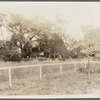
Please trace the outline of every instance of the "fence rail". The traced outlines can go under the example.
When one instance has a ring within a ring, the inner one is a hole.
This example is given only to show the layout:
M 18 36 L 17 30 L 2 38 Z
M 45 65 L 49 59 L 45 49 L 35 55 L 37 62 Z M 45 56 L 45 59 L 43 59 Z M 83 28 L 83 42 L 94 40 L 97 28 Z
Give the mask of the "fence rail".
M 48 66 L 49 64 L 49 66 L 53 65 L 57 65 L 64 64 L 62 65 L 67 64 L 73 64 L 77 63 L 75 64 L 82 63 L 88 63 L 88 61 L 82 61 L 78 62 L 72 62 L 62 63 L 58 63 L 46 64 L 38 64 L 30 65 L 18 66 L 6 67 L 0 67 L 0 70 L 11 69 L 24 68 L 31 67 L 35 67 L 44 66 Z M 98 61 L 89 61 L 92 62 L 100 62 Z
M 45 64 L 37 64 L 31 65 L 19 66 L 5 67 L 0 67 L 0 70 L 8 70 L 9 74 L 9 86 L 12 86 L 12 84 L 11 80 L 12 82 L 11 77 L 11 69 L 25 68 L 35 67 L 39 67 L 40 69 L 40 79 L 42 79 L 42 66 L 46 66 L 59 65 L 60 67 L 60 76 L 62 72 L 62 69 L 63 65 L 68 64 L 74 64 L 74 72 L 76 72 L 76 66 L 77 68 L 76 64 L 80 64 L 81 63 L 82 64 L 83 62 L 85 69 L 86 67 L 86 63 L 87 65 L 88 61 L 79 61 L 81 62 L 77 61 L 79 62 L 67 62 L 65 63 L 61 62 L 63 63 L 59 63 Z M 94 67 L 95 63 L 96 62 L 98 62 L 100 67 L 100 61 L 94 61 L 90 61 L 91 64 L 92 62 Z

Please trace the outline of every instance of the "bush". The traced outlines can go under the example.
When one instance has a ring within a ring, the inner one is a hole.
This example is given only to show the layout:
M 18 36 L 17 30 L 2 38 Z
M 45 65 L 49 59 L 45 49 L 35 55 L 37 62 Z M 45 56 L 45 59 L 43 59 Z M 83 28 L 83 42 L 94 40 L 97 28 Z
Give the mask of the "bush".
M 10 50 L 12 51 L 7 51 L 3 53 L 2 58 L 4 61 L 21 61 L 21 55 L 17 52 L 19 51 Z
M 38 60 L 41 61 L 48 60 L 44 57 L 39 57 Z
M 31 61 L 33 60 L 33 58 L 21 58 L 21 61 L 26 61 L 24 62 Z
M 62 61 L 65 61 L 67 59 L 63 58 L 62 57 Z
M 90 72 L 91 74 L 96 73 L 100 73 L 100 69 L 95 67 L 94 67 L 90 69 Z M 88 68 L 80 68 L 77 70 L 81 73 L 89 74 L 88 73 Z
M 52 58 L 52 60 L 56 60 L 56 58 Z

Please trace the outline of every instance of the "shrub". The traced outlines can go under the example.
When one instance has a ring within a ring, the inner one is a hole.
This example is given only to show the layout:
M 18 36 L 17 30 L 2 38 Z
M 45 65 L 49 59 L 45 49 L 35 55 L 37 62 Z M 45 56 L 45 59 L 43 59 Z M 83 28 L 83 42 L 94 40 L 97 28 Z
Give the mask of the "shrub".
M 48 60 L 44 57 L 39 57 L 38 60 L 41 61 Z
M 100 73 L 100 69 L 95 67 L 94 67 L 90 69 L 90 72 L 91 74 L 96 73 Z M 77 70 L 81 73 L 85 73 L 88 74 L 88 68 L 80 68 Z
M 62 57 L 62 61 L 65 61 L 67 59 L 63 58 Z
M 17 52 L 19 51 L 12 50 L 11 51 L 7 51 L 2 54 L 2 59 L 5 61 L 21 61 L 21 55 Z
M 52 58 L 52 60 L 56 60 L 56 58 Z

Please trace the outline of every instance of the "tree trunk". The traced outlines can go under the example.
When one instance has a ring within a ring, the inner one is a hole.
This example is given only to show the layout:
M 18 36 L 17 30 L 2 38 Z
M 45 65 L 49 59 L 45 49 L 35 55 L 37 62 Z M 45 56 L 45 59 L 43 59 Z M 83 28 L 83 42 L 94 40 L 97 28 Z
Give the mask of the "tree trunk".
M 25 52 L 25 49 L 23 47 L 21 50 L 21 58 L 27 58 L 27 56 Z
M 90 79 L 90 58 L 88 53 L 88 76 Z
M 55 54 L 53 55 L 54 57 L 55 59 Z

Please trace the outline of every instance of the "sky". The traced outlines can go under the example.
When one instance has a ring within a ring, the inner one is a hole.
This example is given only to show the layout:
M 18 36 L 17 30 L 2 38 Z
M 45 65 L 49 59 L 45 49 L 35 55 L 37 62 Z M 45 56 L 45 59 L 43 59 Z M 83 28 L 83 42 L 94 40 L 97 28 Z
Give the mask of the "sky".
M 92 25 L 95 27 L 100 27 L 100 2 L 0 2 L 0 11 L 8 11 L 12 12 L 16 14 L 19 14 L 23 16 L 28 19 L 29 19 L 33 18 L 37 16 L 41 16 L 46 18 L 52 21 L 55 21 L 56 16 L 58 16 L 62 19 L 66 21 L 64 23 L 63 25 L 66 30 L 66 34 L 69 33 L 73 34 L 71 35 L 77 38 L 75 39 L 79 39 L 82 38 L 83 34 L 84 34 L 81 30 L 81 26 L 85 26 Z M 3 34 L 4 32 L 4 39 L 6 39 L 8 37 L 7 32 L 6 33 L 4 29 Z M 2 39 L 1 32 L 0 34 L 0 39 Z

